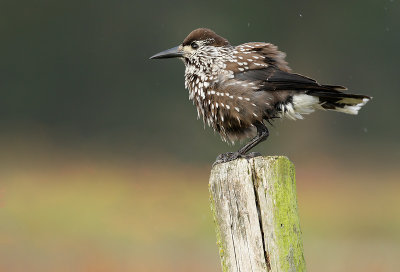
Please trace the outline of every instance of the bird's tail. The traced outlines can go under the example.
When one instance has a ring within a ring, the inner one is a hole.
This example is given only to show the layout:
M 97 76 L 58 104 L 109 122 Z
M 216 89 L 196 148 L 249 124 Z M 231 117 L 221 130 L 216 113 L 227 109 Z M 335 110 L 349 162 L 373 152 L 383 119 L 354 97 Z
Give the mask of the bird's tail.
M 322 88 L 318 90 L 311 90 L 306 93 L 319 99 L 319 106 L 326 110 L 330 110 L 356 115 L 363 105 L 364 106 L 372 97 L 364 95 L 352 94 L 347 94 L 340 91 L 346 89 L 340 86 L 321 85 Z

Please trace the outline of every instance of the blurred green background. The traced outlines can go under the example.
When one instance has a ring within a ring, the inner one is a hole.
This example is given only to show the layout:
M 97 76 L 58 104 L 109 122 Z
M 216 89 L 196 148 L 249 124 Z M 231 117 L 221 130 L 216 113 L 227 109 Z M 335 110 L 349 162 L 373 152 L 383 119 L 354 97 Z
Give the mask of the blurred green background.
M 234 44 L 252 41 L 264 41 L 276 44 L 289 55 L 287 59 L 294 71 L 315 78 L 321 83 L 346 85 L 352 92 L 374 96 L 357 117 L 329 112 L 320 112 L 297 122 L 288 120 L 275 122 L 269 140 L 257 148 L 263 155 L 287 155 L 296 164 L 299 207 L 308 271 L 397 271 L 400 264 L 400 133 L 399 118 L 400 81 L 398 63 L 400 56 L 400 4 L 398 0 L 366 1 L 124 1 L 64 1 L 1 0 L 0 7 L 0 271 L 221 271 L 212 220 L 209 210 L 207 186 L 209 170 L 217 154 L 238 149 L 222 142 L 209 128 L 205 129 L 188 97 L 183 80 L 184 66 L 179 60 L 149 61 L 148 56 L 179 44 L 191 30 L 200 27 L 211 28 Z

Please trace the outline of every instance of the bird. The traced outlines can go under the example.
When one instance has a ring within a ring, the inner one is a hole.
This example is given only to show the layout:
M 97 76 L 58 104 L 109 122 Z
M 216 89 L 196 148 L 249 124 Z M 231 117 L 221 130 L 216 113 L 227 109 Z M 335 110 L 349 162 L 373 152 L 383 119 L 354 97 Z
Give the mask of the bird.
M 207 28 L 199 28 L 194 30 L 177 46 L 153 55 L 150 59 L 180 58 L 185 64 L 185 87 L 189 93 L 189 98 L 197 108 L 198 118 L 202 118 L 204 123 L 220 134 L 223 141 L 234 143 L 238 140 L 252 138 L 236 152 L 230 152 L 219 155 L 214 164 L 227 162 L 240 158 L 251 158 L 262 154 L 255 152 L 248 153 L 254 147 L 268 138 L 269 131 L 266 125 L 278 118 L 303 119 L 303 115 L 312 113 L 316 110 L 326 110 L 355 115 L 372 97 L 366 95 L 345 93 L 347 88 L 337 85 L 324 85 L 309 77 L 292 72 L 285 59 L 286 54 L 280 51 L 274 44 L 262 42 L 250 42 L 234 46 L 226 39 Z

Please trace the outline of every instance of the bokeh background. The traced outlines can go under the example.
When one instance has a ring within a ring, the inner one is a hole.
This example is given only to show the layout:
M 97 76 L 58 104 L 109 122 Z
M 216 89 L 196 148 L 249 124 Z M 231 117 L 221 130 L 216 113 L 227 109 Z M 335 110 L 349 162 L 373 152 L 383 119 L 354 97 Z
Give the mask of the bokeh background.
M 276 121 L 269 140 L 257 148 L 262 154 L 287 156 L 296 164 L 298 199 L 308 271 L 397 271 L 400 264 L 400 136 L 399 119 L 400 81 L 398 64 L 400 57 L 400 2 L 396 0 L 366 1 L 145 1 L 63 0 L 55 1 L 1 0 L 0 5 L 0 271 L 221 271 L 208 199 L 207 184 L 211 164 L 218 154 L 236 149 L 240 146 L 228 146 L 196 117 L 196 111 L 188 99 L 183 80 L 184 66 L 179 60 L 149 61 L 149 56 L 179 44 L 190 31 L 199 27 L 209 27 L 236 44 L 251 41 L 270 41 L 289 54 L 287 59 L 294 71 L 316 78 L 322 83 L 344 85 L 354 92 L 374 96 L 357 117 L 327 111 L 312 115 L 301 121 Z

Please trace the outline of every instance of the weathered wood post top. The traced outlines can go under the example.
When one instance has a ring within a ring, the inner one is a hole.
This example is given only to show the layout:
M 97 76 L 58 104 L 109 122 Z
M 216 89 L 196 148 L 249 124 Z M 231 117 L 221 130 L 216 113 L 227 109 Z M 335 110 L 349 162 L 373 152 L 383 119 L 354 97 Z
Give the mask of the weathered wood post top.
M 216 165 L 212 168 L 209 184 L 211 206 L 216 226 L 217 239 L 223 271 L 233 272 L 284 271 L 306 271 L 298 212 L 297 203 L 294 166 L 287 157 L 257 157 L 249 160 L 240 159 L 226 163 Z

